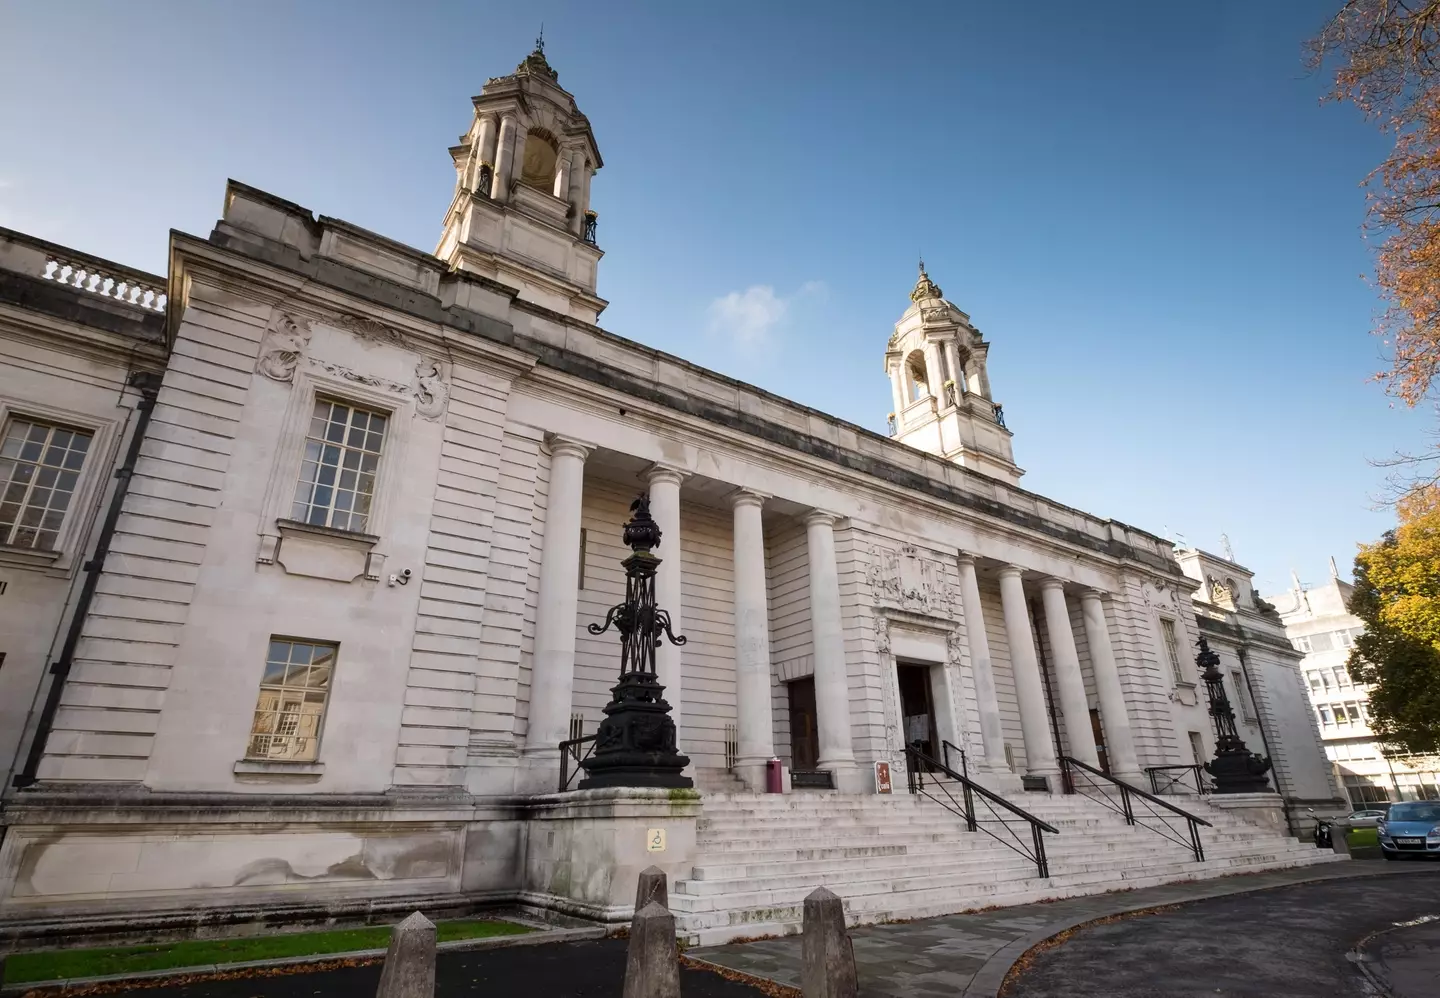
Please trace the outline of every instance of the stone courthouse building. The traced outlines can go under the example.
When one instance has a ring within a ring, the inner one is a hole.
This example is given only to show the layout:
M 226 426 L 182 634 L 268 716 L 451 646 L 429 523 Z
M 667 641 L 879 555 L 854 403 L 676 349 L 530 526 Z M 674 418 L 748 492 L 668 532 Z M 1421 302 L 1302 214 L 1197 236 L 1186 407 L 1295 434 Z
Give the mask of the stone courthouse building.
M 1248 743 L 1276 758 L 1280 793 L 1211 805 L 1196 796 L 1167 795 L 1203 819 L 1204 862 L 1063 787 L 1061 757 L 1071 757 L 1142 787 L 1214 745 L 1194 667 L 1197 581 L 1162 537 L 1026 491 L 986 369 L 990 342 L 922 269 L 891 337 L 875 341 L 890 384 L 891 434 L 877 434 L 603 330 L 591 178 L 603 162 L 589 123 L 539 50 L 475 97 L 473 124 L 451 151 L 458 181 L 433 255 L 232 181 L 213 233 L 172 233 L 167 276 L 149 275 L 14 232 L 0 231 L 0 758 L 11 761 L 0 850 L 0 926 L 125 923 L 248 906 L 300 913 L 507 901 L 610 921 L 627 916 L 637 870 L 655 861 L 669 869 L 682 928 L 699 940 L 794 928 L 800 898 L 821 881 L 840 893 L 857 922 L 1320 860 L 1285 834 L 1283 812 L 1336 797 L 1287 642 L 1248 642 L 1244 662 L 1222 647 Z M 689 643 L 662 648 L 658 667 L 698 791 L 560 790 L 560 742 L 594 732 L 617 675 L 618 645 L 586 630 L 624 596 L 620 526 L 643 489 L 664 532 L 657 594 Z M 1051 824 L 1049 875 L 927 798 L 905 794 L 905 745 L 915 743 Z M 1265 621 L 1246 583 L 1201 616 Z M 769 760 L 783 762 L 786 793 L 763 795 Z M 877 794 L 876 763 L 891 765 L 895 794 Z

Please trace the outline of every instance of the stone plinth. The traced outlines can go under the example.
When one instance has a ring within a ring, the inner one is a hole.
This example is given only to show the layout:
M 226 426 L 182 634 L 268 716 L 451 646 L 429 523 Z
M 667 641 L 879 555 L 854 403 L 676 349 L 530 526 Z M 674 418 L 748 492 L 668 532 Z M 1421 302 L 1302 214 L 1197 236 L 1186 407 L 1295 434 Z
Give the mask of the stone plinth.
M 695 858 L 696 821 L 701 811 L 699 794 L 692 790 L 649 788 L 602 788 L 536 797 L 529 804 L 522 900 L 554 910 L 606 922 L 625 922 L 632 917 L 637 883 L 643 871 L 653 866 L 672 880 L 688 878 Z M 664 850 L 653 850 L 658 831 L 663 839 Z
M 848 935 L 842 899 L 822 886 L 805 898 L 803 909 L 802 980 L 804 998 L 857 998 L 857 974 L 851 941 Z
M 434 924 L 421 913 L 417 911 L 402 921 L 393 929 L 376 998 L 433 998 L 435 987 L 436 931 Z
M 622 998 L 680 998 L 678 955 L 674 916 L 662 905 L 652 901 L 635 914 L 632 924 L 627 956 L 627 965 Z
M 1274 793 L 1233 793 L 1229 794 L 1210 794 L 1205 797 L 1206 802 L 1212 806 L 1233 814 L 1246 822 L 1276 834 L 1290 836 L 1281 795 Z

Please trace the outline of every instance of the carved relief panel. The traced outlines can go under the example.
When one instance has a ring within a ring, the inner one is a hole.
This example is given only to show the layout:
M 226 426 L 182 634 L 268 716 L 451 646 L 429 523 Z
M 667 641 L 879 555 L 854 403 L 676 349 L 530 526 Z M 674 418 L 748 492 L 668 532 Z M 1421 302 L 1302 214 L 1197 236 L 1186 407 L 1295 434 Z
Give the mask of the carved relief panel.
M 930 553 L 911 545 L 894 548 L 876 544 L 871 547 L 867 576 L 873 598 L 877 604 L 887 605 L 912 612 L 949 618 L 952 613 L 955 595 L 947 577 L 945 564 Z

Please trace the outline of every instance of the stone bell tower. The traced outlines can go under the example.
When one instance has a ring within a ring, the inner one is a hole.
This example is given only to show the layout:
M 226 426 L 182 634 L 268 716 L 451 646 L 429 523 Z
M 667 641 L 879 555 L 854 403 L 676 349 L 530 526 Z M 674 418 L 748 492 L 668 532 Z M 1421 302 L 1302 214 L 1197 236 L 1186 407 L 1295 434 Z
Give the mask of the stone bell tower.
M 1014 485 L 1024 472 L 1014 464 L 1011 432 L 1005 427 L 1002 409 L 992 398 L 986 364 L 989 346 L 964 312 L 942 296 L 941 290 L 927 275 L 922 261 L 910 305 L 896 325 L 885 354 L 885 367 L 892 384 L 894 409 L 888 420 L 891 435 L 899 441 Z
M 473 102 L 475 112 L 471 127 L 450 150 L 457 172 L 456 188 L 436 253 L 455 269 L 481 274 L 518 290 L 520 298 L 593 323 L 608 303 L 596 295 L 597 266 L 602 254 L 596 243 L 597 214 L 590 209 L 591 176 L 603 165 L 588 119 L 579 111 L 573 96 L 558 85 L 558 74 L 546 61 L 543 38 L 512 74 L 488 80 Z

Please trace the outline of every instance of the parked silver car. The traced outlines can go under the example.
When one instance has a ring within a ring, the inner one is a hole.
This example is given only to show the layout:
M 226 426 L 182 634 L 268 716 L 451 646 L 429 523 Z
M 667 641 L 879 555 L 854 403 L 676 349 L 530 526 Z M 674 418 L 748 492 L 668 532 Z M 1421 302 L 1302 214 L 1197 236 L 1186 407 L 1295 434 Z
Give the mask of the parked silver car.
M 1406 801 L 1393 804 L 1385 818 L 1378 826 L 1378 837 L 1385 860 L 1395 860 L 1407 855 L 1426 856 L 1440 856 L 1440 801 Z
M 1351 813 L 1344 820 L 1348 822 L 1351 828 L 1370 828 L 1377 827 L 1380 821 L 1384 819 L 1387 811 L 1380 809 L 1362 809 Z

